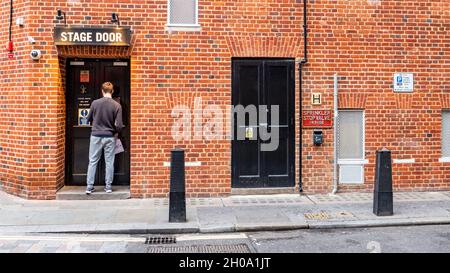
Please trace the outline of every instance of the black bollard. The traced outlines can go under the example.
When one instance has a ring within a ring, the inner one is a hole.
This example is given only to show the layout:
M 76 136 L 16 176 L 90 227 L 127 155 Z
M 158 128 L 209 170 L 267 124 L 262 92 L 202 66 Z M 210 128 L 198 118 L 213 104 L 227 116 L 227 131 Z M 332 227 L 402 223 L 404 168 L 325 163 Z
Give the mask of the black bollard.
M 392 170 L 391 153 L 388 149 L 384 148 L 378 152 L 377 150 L 376 161 L 375 182 L 373 211 L 375 215 L 380 216 L 388 216 L 393 215 L 393 200 L 392 177 Z
M 169 222 L 186 222 L 186 209 L 185 186 L 185 160 L 184 151 L 179 149 L 171 150 L 171 162 L 170 183 L 169 218 Z

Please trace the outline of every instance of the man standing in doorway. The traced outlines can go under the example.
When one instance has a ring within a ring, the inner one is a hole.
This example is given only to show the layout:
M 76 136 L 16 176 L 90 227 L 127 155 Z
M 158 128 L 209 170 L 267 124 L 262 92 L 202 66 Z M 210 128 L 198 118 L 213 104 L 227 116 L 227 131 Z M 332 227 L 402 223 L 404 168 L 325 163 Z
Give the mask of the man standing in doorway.
M 121 105 L 112 99 L 113 89 L 113 84 L 109 82 L 105 82 L 102 87 L 103 98 L 93 101 L 87 120 L 92 123 L 92 131 L 90 140 L 89 157 L 89 163 L 87 175 L 87 185 L 86 194 L 90 194 L 95 191 L 94 184 L 97 165 L 101 157 L 102 151 L 104 151 L 104 156 L 106 165 L 105 186 L 105 192 L 110 193 L 112 192 L 112 185 L 114 174 L 115 144 L 119 134 L 123 127 L 122 114 L 122 110 Z

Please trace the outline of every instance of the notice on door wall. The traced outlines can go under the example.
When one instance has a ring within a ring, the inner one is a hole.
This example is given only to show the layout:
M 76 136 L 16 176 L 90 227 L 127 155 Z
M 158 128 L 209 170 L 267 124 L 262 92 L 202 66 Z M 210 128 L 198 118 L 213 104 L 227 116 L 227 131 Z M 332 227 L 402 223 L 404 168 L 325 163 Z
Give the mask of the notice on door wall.
M 81 110 L 81 108 L 85 108 L 89 109 L 91 105 L 91 100 L 93 100 L 89 97 L 80 97 L 76 100 L 78 100 L 78 106 Z
M 302 113 L 302 127 L 305 128 L 328 128 L 332 127 L 332 111 L 330 110 L 304 110 Z
M 79 109 L 78 122 L 79 120 L 78 125 L 81 126 L 89 126 L 88 118 L 87 120 L 90 110 L 91 109 Z
M 80 73 L 80 83 L 89 83 L 90 79 L 90 71 L 88 70 L 81 70 Z

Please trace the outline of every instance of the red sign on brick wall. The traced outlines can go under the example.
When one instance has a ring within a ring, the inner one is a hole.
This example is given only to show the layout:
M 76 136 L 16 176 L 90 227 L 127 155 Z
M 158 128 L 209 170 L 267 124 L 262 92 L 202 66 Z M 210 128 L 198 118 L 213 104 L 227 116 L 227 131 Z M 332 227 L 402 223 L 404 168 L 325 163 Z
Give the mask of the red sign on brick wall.
M 327 128 L 332 127 L 332 111 L 330 110 L 304 110 L 302 113 L 302 127 L 305 128 Z

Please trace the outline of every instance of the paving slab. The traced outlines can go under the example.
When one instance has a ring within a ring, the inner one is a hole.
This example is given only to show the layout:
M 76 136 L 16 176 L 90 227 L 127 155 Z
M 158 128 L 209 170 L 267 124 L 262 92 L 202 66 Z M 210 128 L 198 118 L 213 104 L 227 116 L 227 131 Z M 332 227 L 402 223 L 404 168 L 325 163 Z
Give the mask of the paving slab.
M 248 196 L 236 196 L 220 198 L 187 198 L 187 223 L 168 223 L 169 211 L 168 199 L 161 198 L 157 199 L 95 200 L 54 200 L 46 201 L 26 200 L 0 192 L 0 233 L 97 233 L 144 234 L 209 233 L 298 229 L 362 227 L 409 225 L 450 224 L 450 192 L 402 192 L 394 194 L 394 216 L 378 217 L 373 214 L 372 193 L 342 193 L 335 195 L 314 195 L 282 194 L 267 196 L 256 195 Z
M 234 232 L 237 221 L 235 214 L 233 212 L 233 208 L 227 207 L 223 207 L 219 208 L 215 207 L 202 207 L 197 209 L 198 221 L 200 228 L 200 232 L 207 233 L 232 232 Z
M 130 198 L 130 191 L 129 187 L 125 186 L 115 186 L 113 193 L 107 193 L 103 191 L 103 186 L 95 186 L 96 191 L 90 195 L 86 195 L 84 191 L 86 187 L 69 186 L 65 186 L 57 192 L 56 197 L 57 200 L 121 200 Z

